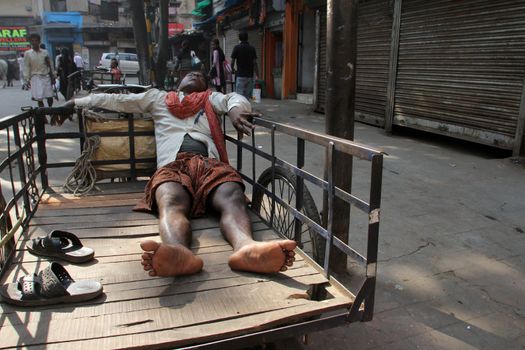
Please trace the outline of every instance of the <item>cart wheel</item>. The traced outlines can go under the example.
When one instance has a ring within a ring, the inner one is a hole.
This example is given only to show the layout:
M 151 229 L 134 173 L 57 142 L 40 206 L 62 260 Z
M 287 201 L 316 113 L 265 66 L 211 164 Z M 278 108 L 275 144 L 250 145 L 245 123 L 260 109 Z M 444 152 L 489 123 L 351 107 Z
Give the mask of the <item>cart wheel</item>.
M 297 180 L 295 175 L 287 169 L 277 166 L 274 169 L 275 183 L 275 191 L 277 196 L 288 203 L 293 207 L 295 206 L 295 197 L 297 186 Z M 325 243 L 323 238 L 314 231 L 309 229 L 307 225 L 303 224 L 301 228 L 301 242 L 300 246 L 304 252 L 311 256 L 315 261 L 322 264 L 324 257 L 324 249 Z M 272 227 L 279 232 L 288 238 L 293 240 L 295 235 L 294 215 L 276 201 Z M 271 198 L 266 195 L 261 189 L 255 186 L 252 201 L 252 209 L 262 217 L 266 221 L 270 222 L 272 203 Z M 302 213 L 318 224 L 321 224 L 319 213 L 310 193 L 305 185 L 303 191 L 303 204 Z M 258 180 L 259 184 L 270 191 L 272 187 L 272 168 L 267 168 L 261 175 Z

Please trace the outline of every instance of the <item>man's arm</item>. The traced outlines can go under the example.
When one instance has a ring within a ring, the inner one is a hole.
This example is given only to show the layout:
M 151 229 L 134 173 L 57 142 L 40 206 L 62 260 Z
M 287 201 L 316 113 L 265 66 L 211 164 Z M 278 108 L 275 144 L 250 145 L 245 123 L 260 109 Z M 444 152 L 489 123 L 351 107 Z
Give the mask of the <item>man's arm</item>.
M 137 94 L 92 94 L 86 97 L 69 100 L 63 106 L 67 108 L 72 108 L 76 106 L 89 108 L 96 107 L 107 109 L 112 111 L 128 113 L 147 113 L 151 112 L 156 102 L 158 103 L 160 91 L 156 89 L 152 89 L 143 93 Z
M 30 58 L 28 54 L 27 55 L 28 51 L 26 51 L 24 61 L 23 70 L 23 74 L 25 79 L 28 83 L 29 84 L 31 76 Z
M 251 131 L 255 126 L 250 122 L 254 116 L 262 116 L 258 113 L 252 112 L 250 102 L 242 95 L 235 93 L 224 94 L 215 92 L 210 97 L 214 109 L 217 114 L 223 114 L 227 113 L 233 125 L 240 134 L 251 135 Z

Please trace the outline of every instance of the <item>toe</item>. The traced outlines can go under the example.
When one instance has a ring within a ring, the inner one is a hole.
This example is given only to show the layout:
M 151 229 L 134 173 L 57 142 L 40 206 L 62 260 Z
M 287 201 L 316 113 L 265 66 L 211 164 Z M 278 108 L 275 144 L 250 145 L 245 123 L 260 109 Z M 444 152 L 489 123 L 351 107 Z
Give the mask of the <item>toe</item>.
M 296 248 L 297 244 L 295 241 L 291 240 L 284 240 L 280 242 L 280 244 L 281 248 L 287 251 L 292 251 Z
M 151 261 L 152 259 L 152 254 L 150 253 L 143 253 L 141 256 L 142 260 L 145 261 Z
M 145 251 L 155 251 L 159 248 L 160 244 L 160 243 L 157 242 L 152 240 L 145 240 L 147 241 L 142 241 L 140 244 L 141 248 Z

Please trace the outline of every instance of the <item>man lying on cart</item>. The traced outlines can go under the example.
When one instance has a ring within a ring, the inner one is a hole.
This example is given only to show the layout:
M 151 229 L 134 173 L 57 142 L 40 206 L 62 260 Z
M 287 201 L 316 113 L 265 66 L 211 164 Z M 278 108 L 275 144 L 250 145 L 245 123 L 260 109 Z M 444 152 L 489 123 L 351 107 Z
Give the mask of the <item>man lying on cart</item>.
M 146 186 L 144 198 L 133 209 L 158 214 L 161 243 L 151 240 L 141 241 L 143 268 L 152 276 L 172 276 L 193 274 L 203 270 L 203 260 L 189 249 L 192 239 L 190 218 L 200 216 L 213 209 L 220 214 L 220 230 L 233 248 L 233 253 L 228 260 L 231 269 L 261 273 L 273 273 L 285 270 L 293 264 L 296 242 L 289 240 L 265 242 L 254 241 L 244 194 L 242 179 L 235 169 L 229 165 L 220 120 L 220 115 L 227 114 L 238 132 L 249 135 L 254 126 L 250 121 L 253 115 L 249 101 L 237 93 L 224 94 L 208 90 L 206 78 L 199 72 L 190 72 L 181 81 L 178 91 L 168 92 L 154 89 L 138 94 L 92 94 L 86 97 L 68 101 L 63 107 L 72 108 L 76 106 L 87 108 L 98 107 L 120 112 L 133 113 L 150 113 L 154 119 L 158 168 Z

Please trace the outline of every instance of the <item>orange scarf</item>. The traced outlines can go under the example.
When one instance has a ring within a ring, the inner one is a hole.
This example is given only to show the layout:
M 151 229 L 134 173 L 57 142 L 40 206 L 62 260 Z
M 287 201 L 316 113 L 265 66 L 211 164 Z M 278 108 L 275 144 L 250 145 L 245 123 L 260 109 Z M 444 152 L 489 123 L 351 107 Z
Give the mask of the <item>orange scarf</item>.
M 195 116 L 200 111 L 204 109 L 207 118 L 211 133 L 212 139 L 218 151 L 220 159 L 224 163 L 229 164 L 226 148 L 225 141 L 218 118 L 209 99 L 212 92 L 211 90 L 200 92 L 195 92 L 185 96 L 182 102 L 180 100 L 177 92 L 170 92 L 166 95 L 165 102 L 171 114 L 180 119 L 184 119 Z

